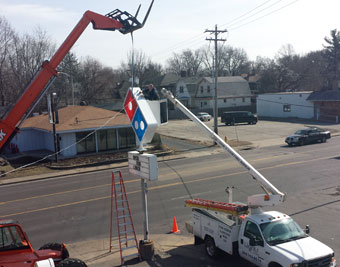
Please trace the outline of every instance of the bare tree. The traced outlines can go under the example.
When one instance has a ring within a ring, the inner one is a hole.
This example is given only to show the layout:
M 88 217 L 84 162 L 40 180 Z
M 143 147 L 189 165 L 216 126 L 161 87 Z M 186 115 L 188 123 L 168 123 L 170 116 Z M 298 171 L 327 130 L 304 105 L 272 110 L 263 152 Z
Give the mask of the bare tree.
M 51 58 L 55 51 L 55 44 L 51 42 L 49 38 L 45 32 L 38 27 L 32 35 L 27 34 L 22 37 L 17 36 L 14 38 L 13 47 L 10 54 L 9 59 L 10 63 L 11 71 L 13 75 L 13 79 L 11 84 L 11 88 L 10 92 L 12 92 L 11 99 L 12 103 L 13 102 L 20 97 L 19 96 L 23 91 L 28 83 L 33 78 L 35 74 L 40 68 L 44 60 Z
M 181 54 L 174 53 L 172 57 L 167 61 L 167 70 L 170 72 L 175 73 L 179 75 L 181 75 L 183 71 L 185 72 L 187 77 L 194 76 L 198 76 L 202 71 L 203 61 L 203 57 L 204 55 L 202 49 L 193 50 L 187 49 L 180 53 Z
M 6 97 L 8 93 L 6 89 L 8 85 L 10 82 L 9 59 L 10 50 L 12 49 L 14 37 L 15 34 L 7 20 L 3 17 L 0 17 L 0 100 L 1 106 L 3 106 L 7 105 L 9 101 Z
M 143 51 L 139 50 L 140 51 L 130 51 L 127 56 L 127 62 L 122 62 L 119 71 L 122 74 L 124 74 L 125 79 L 130 79 L 132 76 L 132 70 L 134 74 L 134 78 L 139 78 L 135 80 L 136 85 L 140 86 L 144 86 L 148 83 L 155 83 L 162 74 L 163 72 L 161 64 L 153 63 L 151 60 Z M 133 62 L 131 61 L 133 56 Z
M 79 93 L 80 95 L 80 99 L 87 102 L 88 104 L 93 103 L 105 102 L 109 97 L 112 97 L 112 88 L 114 88 L 117 81 L 113 69 L 108 67 L 104 67 L 99 61 L 91 57 L 87 57 L 84 61 L 81 62 L 80 67 L 79 75 L 77 78 L 81 89 Z

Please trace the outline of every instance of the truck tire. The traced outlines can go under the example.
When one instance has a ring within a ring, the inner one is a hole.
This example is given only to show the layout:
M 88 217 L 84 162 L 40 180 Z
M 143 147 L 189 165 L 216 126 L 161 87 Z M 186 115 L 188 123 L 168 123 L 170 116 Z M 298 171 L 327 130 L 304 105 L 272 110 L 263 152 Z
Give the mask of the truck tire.
M 326 142 L 326 137 L 324 137 L 326 136 L 322 137 L 321 141 L 322 143 Z
M 59 243 L 48 243 L 39 248 L 39 250 L 43 250 L 48 249 L 58 251 L 62 251 L 62 259 L 65 259 L 69 257 L 69 253 L 66 247 L 63 247 L 63 245 Z
M 274 262 L 275 263 L 271 263 L 267 266 L 270 267 L 281 267 L 283 266 L 279 264 Z
M 206 236 L 205 241 L 205 249 L 208 256 L 212 258 L 218 258 L 219 254 L 219 250 L 216 246 L 213 238 L 209 236 Z
M 86 263 L 79 259 L 73 258 L 68 258 L 66 259 L 65 259 L 60 262 L 59 261 L 58 267 L 87 267 Z

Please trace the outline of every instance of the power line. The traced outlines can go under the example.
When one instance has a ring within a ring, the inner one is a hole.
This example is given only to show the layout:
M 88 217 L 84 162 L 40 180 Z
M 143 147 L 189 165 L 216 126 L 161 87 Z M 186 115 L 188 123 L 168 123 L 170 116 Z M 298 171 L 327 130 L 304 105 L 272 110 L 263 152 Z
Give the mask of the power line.
M 220 27 L 225 25 L 230 26 L 234 25 L 235 26 L 230 29 L 230 31 L 235 30 L 242 27 L 254 22 L 263 18 L 279 11 L 295 3 L 300 0 L 296 0 L 283 6 L 264 15 L 260 17 L 256 18 L 251 21 L 245 23 L 238 26 L 236 25 L 238 24 L 274 6 L 283 0 L 279 0 L 253 14 L 250 13 L 254 11 L 270 2 L 272 0 L 267 0 L 258 6 L 254 8 L 242 15 L 224 24 L 221 24 Z M 188 46 L 188 41 L 190 45 L 190 43 L 194 42 L 199 39 L 202 35 L 203 34 L 199 34 L 192 37 L 182 41 L 174 45 L 155 53 L 155 54 L 151 56 L 156 56 L 173 53 L 175 52 L 169 50 L 178 50 L 184 46 Z M 202 42 L 200 41 L 195 44 L 199 44 Z M 252 15 L 248 16 L 247 15 L 249 14 L 250 14 Z M 203 45 L 203 40 L 202 43 Z
M 235 23 L 239 23 L 234 21 L 236 21 L 251 13 L 257 9 L 263 6 L 272 0 L 268 0 L 266 1 L 260 5 L 254 8 L 240 16 L 235 18 L 228 22 L 222 25 L 219 26 L 225 26 L 225 25 L 229 26 Z M 250 17 L 259 13 L 262 11 L 267 9 L 281 1 L 283 0 L 278 0 L 278 1 L 268 7 L 267 7 L 252 15 Z M 246 19 L 250 18 L 248 17 L 249 18 L 244 18 Z
M 283 6 L 264 15 L 253 20 L 248 22 L 235 27 L 230 29 L 231 31 L 234 30 L 238 29 L 249 24 L 261 19 L 268 16 L 281 10 L 299 1 L 300 0 L 296 0 Z

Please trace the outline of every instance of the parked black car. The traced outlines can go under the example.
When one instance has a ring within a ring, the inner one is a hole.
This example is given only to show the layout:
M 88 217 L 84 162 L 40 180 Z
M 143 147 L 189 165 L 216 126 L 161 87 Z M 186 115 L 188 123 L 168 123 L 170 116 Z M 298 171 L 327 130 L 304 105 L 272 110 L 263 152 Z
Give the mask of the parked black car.
M 311 143 L 320 142 L 326 142 L 326 140 L 330 138 L 330 132 L 319 128 L 313 128 L 309 127 L 309 128 L 302 129 L 297 131 L 294 135 L 288 136 L 285 140 L 285 141 L 289 146 L 296 145 L 303 145 Z
M 241 123 L 256 124 L 258 120 L 257 116 L 251 112 L 245 111 L 235 111 L 231 112 L 223 112 L 221 116 L 221 122 L 226 124 L 227 125 L 233 125 L 237 123 Z

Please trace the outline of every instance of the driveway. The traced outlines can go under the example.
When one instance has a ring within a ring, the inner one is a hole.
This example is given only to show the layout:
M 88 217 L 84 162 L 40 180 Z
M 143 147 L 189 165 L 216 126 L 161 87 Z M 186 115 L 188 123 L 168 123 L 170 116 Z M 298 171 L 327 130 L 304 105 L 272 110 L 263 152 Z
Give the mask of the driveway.
M 287 136 L 292 134 L 297 130 L 309 126 L 317 126 L 331 130 L 333 136 L 340 131 L 340 125 L 333 124 L 325 125 L 320 125 L 314 122 L 287 122 L 269 121 L 261 120 L 255 125 L 240 124 L 233 126 L 226 126 L 221 123 L 219 118 L 218 125 L 218 133 L 220 137 L 224 139 L 227 137 L 228 141 L 237 141 L 246 143 L 255 147 L 262 147 L 276 145 L 286 145 L 284 141 Z M 159 134 L 167 136 L 203 142 L 209 144 L 212 142 L 208 135 L 202 132 L 198 126 L 193 122 L 189 120 L 171 120 L 165 125 L 161 126 L 156 130 Z M 213 131 L 213 120 L 204 123 Z

